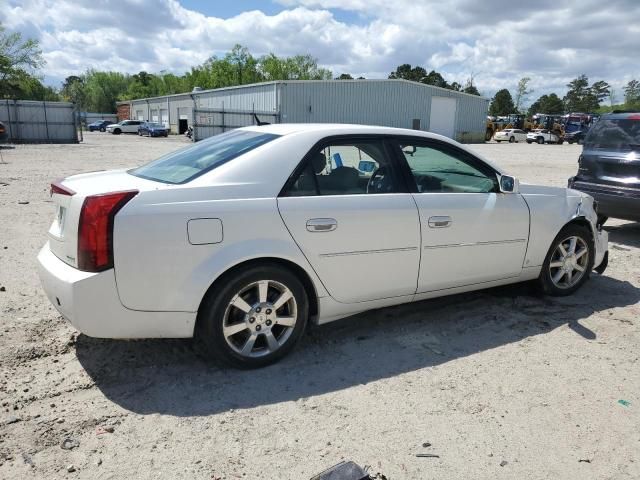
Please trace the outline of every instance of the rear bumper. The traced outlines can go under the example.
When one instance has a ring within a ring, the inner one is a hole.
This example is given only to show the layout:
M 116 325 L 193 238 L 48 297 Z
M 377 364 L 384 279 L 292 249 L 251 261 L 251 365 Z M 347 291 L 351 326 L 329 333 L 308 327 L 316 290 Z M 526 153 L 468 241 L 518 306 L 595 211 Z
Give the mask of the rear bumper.
M 47 242 L 38 255 L 38 266 L 39 274 L 44 291 L 51 302 L 56 308 L 77 330 L 91 337 L 106 338 L 185 338 L 193 336 L 196 316 L 195 312 L 152 312 L 131 310 L 124 307 L 119 299 L 116 286 L 115 274 L 113 269 L 98 273 L 84 272 L 70 266 L 59 259 L 52 253 Z
M 603 216 L 624 219 L 634 221 L 640 221 L 640 190 L 632 188 L 598 184 L 594 183 L 578 181 L 573 177 L 568 182 L 569 188 L 581 191 L 590 195 L 598 202 L 598 214 Z

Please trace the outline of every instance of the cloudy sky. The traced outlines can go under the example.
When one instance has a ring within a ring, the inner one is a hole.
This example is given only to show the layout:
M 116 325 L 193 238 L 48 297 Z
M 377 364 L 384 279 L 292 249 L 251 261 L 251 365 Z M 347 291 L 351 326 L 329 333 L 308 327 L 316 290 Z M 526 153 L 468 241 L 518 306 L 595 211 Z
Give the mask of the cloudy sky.
M 222 55 L 237 43 L 247 46 L 255 56 L 271 52 L 281 55 L 309 53 L 337 75 L 344 72 L 371 78 L 385 78 L 398 64 L 409 63 L 440 71 L 447 80 L 462 82 L 472 75 L 480 91 L 488 97 L 502 87 L 513 88 L 521 76 L 532 77 L 533 97 L 553 91 L 563 94 L 567 82 L 584 72 L 593 81 L 603 79 L 613 84 L 617 100 L 622 100 L 622 86 L 632 78 L 640 78 L 640 0 L 537 0 L 533 1 L 453 0 L 442 1 L 410 0 L 218 0 L 0 0 L 0 21 L 9 29 L 40 40 L 47 64 L 44 70 L 46 84 L 57 85 L 68 75 L 81 73 L 88 68 L 129 72 L 166 70 L 181 73 L 212 55 Z

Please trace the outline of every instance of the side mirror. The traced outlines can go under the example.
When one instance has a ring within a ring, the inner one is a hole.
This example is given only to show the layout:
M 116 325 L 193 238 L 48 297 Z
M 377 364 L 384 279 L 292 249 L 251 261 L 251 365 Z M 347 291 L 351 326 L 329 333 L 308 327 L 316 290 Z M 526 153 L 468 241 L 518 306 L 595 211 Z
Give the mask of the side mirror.
M 519 189 L 519 180 L 515 177 L 506 175 L 502 175 L 499 179 L 499 185 L 501 193 L 518 193 Z

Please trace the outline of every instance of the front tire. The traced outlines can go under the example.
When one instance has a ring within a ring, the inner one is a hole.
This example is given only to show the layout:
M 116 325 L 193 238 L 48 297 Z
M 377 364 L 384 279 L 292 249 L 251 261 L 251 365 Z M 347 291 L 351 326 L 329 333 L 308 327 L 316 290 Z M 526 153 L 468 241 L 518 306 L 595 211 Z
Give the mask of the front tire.
M 247 369 L 264 367 L 277 361 L 291 351 L 299 341 L 306 327 L 308 315 L 308 299 L 303 284 L 294 273 L 273 262 L 245 267 L 235 271 L 219 281 L 207 294 L 198 313 L 196 336 L 204 347 L 206 355 L 234 367 Z
M 107 130 L 103 127 L 101 127 L 100 130 L 100 132 L 104 132 Z
M 511 136 L 509 139 L 509 143 L 514 143 L 515 141 L 515 137 Z
M 113 134 L 118 135 L 120 135 L 122 133 L 121 129 L 117 128 L 115 130 L 114 128 Z
M 545 141 L 543 137 L 538 137 L 537 139 L 537 143 L 541 145 L 545 143 Z
M 571 224 L 564 227 L 556 237 L 549 250 L 538 279 L 539 286 L 544 293 L 553 296 L 564 296 L 571 295 L 583 285 L 589 277 L 592 269 L 595 255 L 595 249 L 593 239 L 589 229 L 581 225 Z

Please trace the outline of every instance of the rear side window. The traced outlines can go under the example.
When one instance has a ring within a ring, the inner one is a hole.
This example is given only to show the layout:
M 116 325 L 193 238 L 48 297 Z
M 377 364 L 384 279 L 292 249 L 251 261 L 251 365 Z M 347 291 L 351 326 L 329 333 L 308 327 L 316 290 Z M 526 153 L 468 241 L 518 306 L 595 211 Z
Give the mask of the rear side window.
M 603 118 L 599 120 L 589 132 L 585 140 L 586 147 L 589 148 L 603 149 L 617 151 L 626 151 L 640 149 L 640 115 L 631 118 L 617 119 L 611 119 Z
M 273 140 L 280 136 L 273 134 L 240 130 L 233 130 L 199 142 L 190 147 L 170 153 L 146 165 L 129 171 L 133 175 L 144 178 L 165 183 L 176 184 L 186 183 L 207 172 L 233 159 Z

